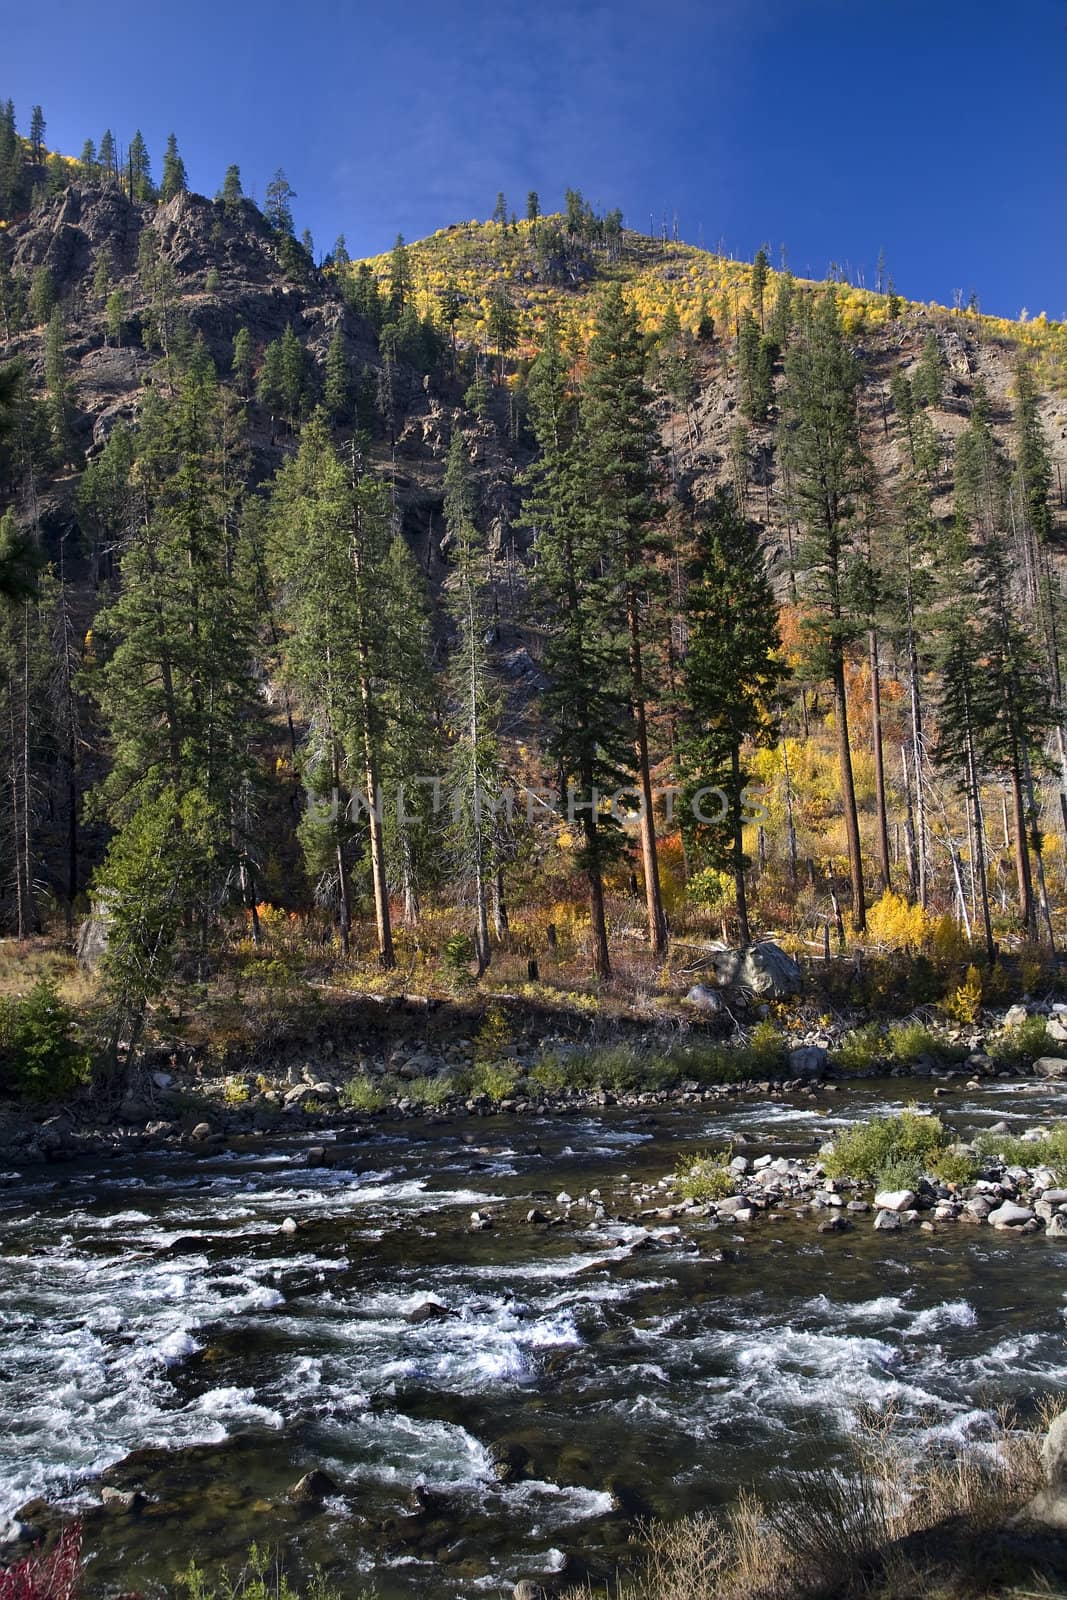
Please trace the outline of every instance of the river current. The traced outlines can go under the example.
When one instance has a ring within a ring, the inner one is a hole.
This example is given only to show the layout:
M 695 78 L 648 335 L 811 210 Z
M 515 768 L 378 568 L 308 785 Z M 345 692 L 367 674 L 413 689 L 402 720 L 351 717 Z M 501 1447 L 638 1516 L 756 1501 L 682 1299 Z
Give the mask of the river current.
M 744 1153 L 809 1154 L 844 1124 L 931 1093 L 929 1086 L 889 1082 L 809 1098 L 748 1096 L 710 1106 L 382 1125 L 356 1137 L 342 1130 L 329 1145 L 330 1167 L 308 1167 L 306 1149 L 325 1136 L 258 1141 L 207 1156 L 187 1151 L 0 1176 L 0 1525 L 35 1495 L 72 1509 L 98 1502 L 102 1472 L 150 1497 L 140 1515 L 89 1518 L 86 1535 L 91 1592 L 156 1591 L 191 1559 L 238 1568 L 252 1538 L 305 1566 L 320 1562 L 346 1597 L 372 1583 L 381 1600 L 501 1594 L 519 1576 L 568 1570 L 603 1575 L 625 1554 L 635 1515 L 672 1516 L 725 1503 L 745 1484 L 767 1494 L 789 1493 L 789 1471 L 839 1456 L 864 1413 L 892 1406 L 917 1453 L 987 1436 L 1004 1401 L 1026 1408 L 1067 1384 L 1067 1245 L 973 1226 L 875 1235 L 868 1215 L 848 1233 L 819 1235 L 814 1221 L 773 1212 L 745 1228 L 649 1221 L 654 1249 L 618 1249 L 626 1229 L 576 1209 L 559 1228 L 528 1225 L 525 1211 L 598 1188 L 609 1214 L 630 1209 L 628 1180 L 662 1176 L 683 1153 L 744 1139 Z M 995 1084 L 938 1101 L 938 1113 L 963 1133 L 1002 1118 L 1020 1129 L 1064 1110 L 1056 1086 Z M 315 1512 L 290 1504 L 285 1491 L 311 1467 L 327 1472 L 340 1491 Z M 408 1320 L 430 1298 L 455 1315 Z M 470 1231 L 474 1210 L 496 1217 L 493 1229 Z M 500 1455 L 511 1460 L 515 1481 L 498 1481 Z

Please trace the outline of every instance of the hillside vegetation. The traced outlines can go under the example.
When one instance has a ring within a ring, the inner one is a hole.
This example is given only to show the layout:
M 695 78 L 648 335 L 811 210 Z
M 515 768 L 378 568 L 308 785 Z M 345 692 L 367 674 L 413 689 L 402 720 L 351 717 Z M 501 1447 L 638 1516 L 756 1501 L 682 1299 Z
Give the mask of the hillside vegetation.
M 1062 656 L 1064 329 L 1041 318 L 1009 324 L 835 281 L 822 285 L 632 232 L 570 192 L 561 214 L 461 224 L 366 263 L 295 237 L 291 188 L 279 172 L 258 209 L 231 166 L 214 201 L 189 193 L 175 140 L 157 188 L 143 143 L 70 162 L 15 132 L 11 111 L 0 124 L 0 291 L 5 435 L 0 447 L 0 732 L 5 928 L 22 946 L 2 983 L 16 997 L 42 975 L 98 1024 L 106 1059 L 125 1060 L 151 1039 L 219 1037 L 335 990 L 524 991 L 536 999 L 671 1015 L 710 941 L 772 935 L 802 955 L 867 954 L 860 968 L 828 969 L 827 992 L 856 1005 L 937 1003 L 964 1021 L 1020 981 L 1052 982 L 1064 932 L 1067 757 Z M 92 907 L 107 954 L 87 980 L 54 951 Z M 10 1038 L 64 1013 L 38 992 L 27 1019 L 5 1012 Z

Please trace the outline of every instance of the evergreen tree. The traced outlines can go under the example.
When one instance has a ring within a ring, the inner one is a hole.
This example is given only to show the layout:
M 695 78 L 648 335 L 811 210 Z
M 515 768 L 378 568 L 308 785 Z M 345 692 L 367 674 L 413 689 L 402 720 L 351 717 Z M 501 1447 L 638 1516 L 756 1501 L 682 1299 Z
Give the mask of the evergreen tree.
M 412 287 L 410 262 L 406 246 L 402 234 L 398 234 L 390 257 L 390 292 L 389 299 L 393 320 L 398 320 L 403 311 Z
M 528 193 L 527 197 L 526 212 L 526 218 L 529 222 L 536 223 L 541 215 L 541 208 L 538 194 L 536 190 L 531 189 Z
M 118 178 L 118 172 L 117 153 L 115 141 L 112 131 L 108 127 L 102 136 L 99 147 L 99 162 L 104 182 L 115 182 Z
M 231 210 L 238 207 L 243 197 L 240 169 L 237 164 L 232 164 L 227 167 L 219 197 L 227 208 Z
M 279 168 L 267 186 L 265 195 L 264 214 L 271 225 L 279 234 L 291 236 L 293 232 L 292 200 L 296 198 L 296 194 L 289 184 L 283 169 Z
M 628 696 L 629 677 L 625 638 L 614 586 L 605 579 L 600 531 L 586 514 L 584 484 L 579 468 L 577 405 L 569 387 L 557 320 L 548 316 L 540 351 L 530 373 L 531 420 L 540 455 L 525 478 L 528 489 L 523 521 L 536 531 L 532 594 L 544 626 L 544 667 L 549 682 L 541 698 L 547 726 L 546 751 L 569 794 L 576 790 L 569 818 L 583 839 L 576 858 L 589 886 L 594 971 L 602 978 L 611 974 L 604 896 L 603 871 L 614 853 L 617 825 L 599 806 L 598 790 L 612 790 L 625 781 L 632 726 Z
M 445 515 L 453 563 L 449 607 L 457 636 L 451 671 L 453 740 L 449 763 L 449 789 L 452 819 L 450 843 L 459 882 L 473 904 L 475 915 L 475 949 L 480 977 L 490 963 L 489 916 L 490 885 L 497 872 L 498 813 L 503 779 L 498 734 L 500 699 L 491 678 L 487 641 L 492 633 L 491 580 L 484 538 L 477 529 L 474 512 L 474 489 L 469 477 L 465 440 L 457 428 L 450 444 L 445 483 Z
M 343 425 L 351 419 L 351 375 L 345 344 L 343 327 L 340 321 L 336 325 L 326 357 L 323 398 L 326 410 L 334 424 Z
M 87 181 L 95 182 L 99 176 L 99 166 L 95 142 L 90 138 L 84 142 L 79 160 L 84 172 Z
M 116 287 L 108 297 L 105 310 L 106 316 L 107 336 L 117 345 L 121 345 L 126 312 L 125 295 L 121 287 Z
M 241 325 L 235 335 L 231 368 L 238 393 L 245 399 L 249 398 L 252 389 L 253 367 L 253 352 L 251 336 L 246 326 Z
M 912 389 L 915 400 L 919 405 L 937 407 L 942 399 L 944 376 L 944 362 L 935 333 L 929 333 L 925 338 L 912 382 Z
M 142 202 L 151 201 L 154 197 L 154 189 L 151 178 L 149 154 L 141 131 L 137 129 L 130 144 L 127 158 L 128 180 L 128 190 L 131 199 Z
M 799 335 L 787 351 L 781 439 L 782 453 L 806 535 L 802 556 L 808 614 L 805 620 L 815 672 L 830 679 L 837 733 L 840 786 L 848 848 L 854 928 L 863 932 L 867 921 L 862 856 L 849 733 L 845 670 L 846 649 L 855 630 L 847 609 L 847 577 L 853 554 L 858 502 L 866 492 L 869 469 L 861 446 L 858 412 L 860 370 L 842 332 L 835 295 L 830 289 L 803 310 Z
M 311 814 L 313 827 L 329 829 L 335 858 L 342 945 L 347 952 L 350 905 L 348 850 L 355 810 L 367 813 L 370 863 L 381 965 L 395 965 L 380 786 L 386 736 L 382 686 L 389 673 L 388 611 L 380 591 L 391 543 L 388 497 L 382 485 L 342 462 L 331 444 L 325 416 L 317 411 L 304 429 L 298 454 L 277 475 L 271 501 L 272 557 L 284 620 L 283 669 L 308 714 L 310 732 L 301 767 L 308 794 L 333 801 L 326 816 Z
M 339 269 L 345 268 L 350 264 L 351 258 L 348 252 L 344 233 L 338 235 L 332 252 L 334 264 Z
M 93 292 L 98 301 L 105 302 L 110 291 L 112 264 L 110 247 L 101 246 L 96 255 L 93 278 Z
M 276 414 L 284 413 L 286 397 L 282 361 L 281 342 L 276 340 L 269 343 L 265 348 L 257 382 L 257 400 L 262 407 Z
M 44 115 L 40 105 L 34 105 L 31 112 L 31 118 L 29 138 L 32 157 L 35 163 L 41 162 L 44 151 L 44 138 L 46 126 Z
M 53 277 L 47 266 L 43 265 L 34 270 L 30 288 L 28 308 L 31 324 L 38 327 L 48 323 L 56 303 L 56 293 Z
M 741 947 L 751 943 L 745 880 L 746 861 L 743 844 L 745 774 L 741 758 L 746 741 L 770 745 L 777 737 L 775 704 L 784 674 L 779 657 L 777 610 L 758 541 L 726 491 L 720 489 L 698 522 L 685 608 L 688 647 L 684 660 L 679 758 L 687 805 L 683 825 L 713 867 L 732 870 Z M 724 816 L 710 823 L 699 819 L 709 814 L 696 798 L 705 786 L 719 787 L 728 797 Z
M 503 227 L 507 225 L 508 218 L 507 207 L 505 197 L 503 192 L 498 192 L 492 215 L 492 221 Z
M 114 1039 L 136 1039 L 147 1000 L 166 982 L 173 952 L 182 941 L 201 967 L 245 847 L 234 836 L 240 798 L 254 781 L 249 730 L 259 699 L 252 675 L 253 618 L 239 519 L 241 437 L 229 395 L 218 387 L 209 362 L 201 358 L 180 379 L 172 402 L 152 394 L 142 408 L 138 440 L 140 513 L 125 530 L 119 597 L 97 620 L 93 631 L 101 661 L 92 683 L 108 735 L 111 769 L 96 791 L 94 805 L 116 831 L 96 886 L 115 914 L 104 980 L 114 1004 Z
M 518 317 L 511 303 L 505 282 L 501 281 L 495 286 L 490 304 L 487 321 L 488 338 L 497 351 L 499 359 L 498 381 L 503 382 L 505 360 L 518 343 Z
M 67 461 L 70 445 L 70 423 L 69 382 L 67 376 L 64 346 L 65 338 L 64 320 L 58 304 L 52 310 L 45 338 L 45 380 L 48 393 L 47 411 L 54 446 L 60 463 Z
M 160 196 L 164 204 L 177 194 L 187 190 L 187 177 L 185 165 L 178 151 L 176 136 L 172 131 L 168 136 L 163 162 Z
M 667 933 L 660 886 L 647 721 L 648 671 L 645 635 L 651 603 L 661 584 L 654 557 L 662 548 L 656 470 L 658 435 L 645 382 L 643 342 L 636 313 L 625 303 L 620 286 L 614 284 L 603 297 L 592 337 L 582 395 L 582 448 L 590 515 L 608 571 L 613 573 L 624 601 L 628 648 L 629 691 L 632 710 L 634 759 L 641 802 L 640 828 L 650 947 L 657 956 L 666 950 Z
M 757 252 L 752 267 L 750 285 L 751 302 L 756 312 L 761 333 L 765 331 L 764 303 L 765 293 L 769 275 L 769 263 L 766 249 L 762 245 Z

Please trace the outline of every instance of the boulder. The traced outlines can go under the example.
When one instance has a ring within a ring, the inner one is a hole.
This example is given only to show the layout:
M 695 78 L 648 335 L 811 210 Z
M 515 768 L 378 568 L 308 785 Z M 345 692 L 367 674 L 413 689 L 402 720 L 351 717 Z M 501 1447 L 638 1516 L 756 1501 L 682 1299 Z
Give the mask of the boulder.
M 1046 1229 L 1046 1237 L 1053 1239 L 1067 1239 L 1067 1216 L 1057 1212 L 1048 1222 Z
M 1046 1032 L 1048 1037 L 1058 1043 L 1067 1042 L 1067 1025 L 1062 1017 L 1052 1015 L 1046 1023 Z
M 197 1142 L 202 1142 L 212 1138 L 213 1130 L 210 1123 L 203 1121 L 194 1125 L 189 1134 L 190 1140 Z
M 1034 1061 L 1033 1069 L 1035 1076 L 1049 1080 L 1057 1080 L 1067 1078 L 1067 1058 L 1047 1057 L 1041 1057 Z
M 990 1225 L 996 1228 L 1007 1228 L 1020 1227 L 1034 1219 L 1034 1211 L 1028 1206 L 1020 1205 L 1006 1199 L 1000 1206 L 990 1212 L 987 1219 Z
M 896 1211 L 884 1210 L 879 1210 L 875 1218 L 874 1227 L 876 1231 L 892 1231 L 900 1229 L 902 1225 L 901 1217 Z
M 815 1045 L 795 1047 L 788 1054 L 788 1070 L 792 1076 L 813 1076 L 825 1071 L 828 1064 L 828 1051 L 823 1047 Z
M 411 1325 L 419 1325 L 430 1322 L 436 1322 L 449 1320 L 457 1316 L 456 1312 L 439 1301 L 427 1299 L 415 1307 L 408 1315 L 407 1320 Z
M 1004 1018 L 1004 1026 L 1010 1028 L 1019 1026 L 1027 1021 L 1028 1013 L 1027 1007 L 1017 1002 L 1006 1011 Z
M 148 1498 L 142 1490 L 122 1490 L 106 1484 L 101 1490 L 101 1502 L 111 1512 L 131 1513 L 143 1507 Z
M 340 1492 L 338 1486 L 330 1476 L 320 1469 L 312 1469 L 288 1489 L 287 1498 L 298 1504 L 319 1504 L 326 1499 L 336 1495 Z
M 523 1579 L 516 1583 L 512 1592 L 513 1600 L 547 1600 L 546 1590 L 542 1586 L 532 1579 Z
M 98 966 L 108 947 L 109 925 L 108 919 L 103 914 L 95 913 L 81 923 L 77 934 L 76 953 L 79 964 L 84 968 L 91 970 Z
M 797 962 L 772 941 L 760 941 L 741 951 L 724 946 L 714 947 L 707 958 L 719 984 L 751 990 L 754 994 L 767 999 L 785 999 L 802 991 L 802 972 Z
M 1067 1412 L 1062 1412 L 1051 1424 L 1041 1450 L 1041 1461 L 1045 1474 L 1047 1486 L 1036 1494 L 1014 1520 L 1023 1523 L 1034 1523 L 1061 1530 L 1067 1530 Z
M 913 1191 L 909 1190 L 887 1191 L 876 1194 L 874 1202 L 876 1208 L 883 1212 L 901 1213 L 911 1209 L 914 1205 L 916 1197 Z
M 723 1004 L 721 994 L 713 987 L 706 984 L 696 984 L 688 992 L 685 998 L 685 1003 L 706 1014 L 715 1014 L 721 1012 Z

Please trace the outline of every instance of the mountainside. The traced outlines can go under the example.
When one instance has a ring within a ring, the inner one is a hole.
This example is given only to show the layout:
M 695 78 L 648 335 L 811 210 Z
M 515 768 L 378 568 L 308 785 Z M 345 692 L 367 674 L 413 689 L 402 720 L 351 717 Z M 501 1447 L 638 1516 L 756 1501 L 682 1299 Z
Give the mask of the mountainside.
M 576 196 L 566 215 L 515 223 L 464 223 L 370 261 L 352 263 L 340 247 L 318 267 L 289 231 L 240 196 L 210 201 L 180 189 L 167 201 L 131 199 L 117 184 L 76 176 L 0 231 L 1 362 L 18 361 L 25 375 L 23 409 L 0 458 L 2 496 L 48 560 L 63 567 L 75 638 L 91 638 L 95 612 L 113 598 L 124 534 L 88 528 L 83 476 L 124 424 L 135 430 L 147 396 L 173 396 L 178 376 L 202 348 L 243 404 L 247 419 L 246 482 L 254 491 L 295 455 L 306 417 L 325 401 L 337 444 L 387 486 L 394 521 L 429 588 L 434 667 L 448 662 L 456 624 L 446 599 L 455 579 L 457 550 L 444 514 L 449 446 L 460 435 L 474 520 L 485 535 L 491 568 L 491 649 L 486 667 L 505 699 L 501 734 L 514 769 L 536 772 L 542 739 L 543 639 L 549 618 L 539 613 L 528 586 L 534 530 L 520 515 L 524 476 L 535 456 L 527 379 L 550 312 L 559 320 L 568 369 L 581 380 L 589 337 L 607 287 L 620 284 L 639 316 L 662 456 L 659 471 L 678 570 L 683 524 L 725 484 L 764 548 L 792 648 L 801 521 L 778 455 L 783 358 L 797 304 L 814 289 L 787 274 L 626 231 L 617 214 L 597 218 Z M 930 512 L 946 530 L 953 514 L 952 449 L 983 390 L 993 435 L 1010 454 L 1013 393 L 1019 356 L 1027 355 L 1039 387 L 1035 410 L 1051 451 L 1050 553 L 1058 561 L 1065 520 L 1067 333 L 1044 319 L 1007 323 L 833 283 L 842 324 L 861 369 L 860 420 L 875 485 L 868 516 L 892 522 L 895 498 L 915 468 L 912 423 L 901 411 L 900 377 L 936 383 L 919 408 Z M 22 802 L 22 818 L 40 812 L 40 862 L 25 873 L 60 899 L 64 883 L 84 885 L 107 836 L 99 829 L 74 841 L 72 816 L 109 761 L 96 730 L 86 733 L 76 781 L 59 780 L 63 761 L 47 755 L 37 797 Z M 821 837 L 841 857 L 828 822 L 831 718 L 810 769 L 811 852 Z M 274 893 L 294 892 L 293 840 L 287 840 Z M 861 760 L 860 811 L 869 815 L 874 795 Z M 900 718 L 899 684 L 889 675 L 887 716 Z M 858 687 L 866 668 L 859 651 L 847 669 Z M 63 852 L 81 853 L 77 872 L 63 866 Z M 272 760 L 287 761 L 281 734 Z M 799 704 L 807 739 L 808 701 Z

